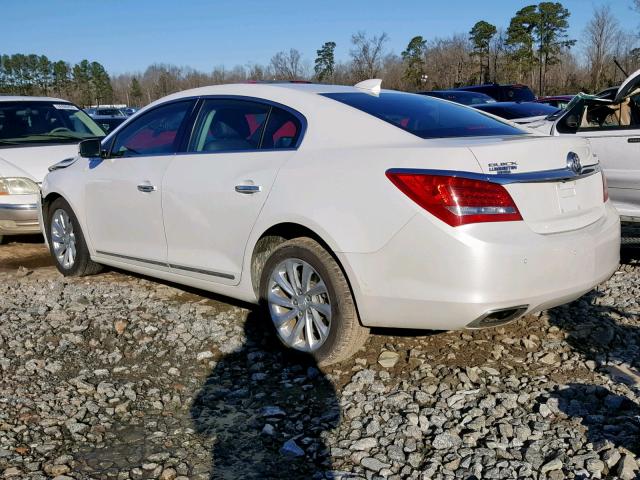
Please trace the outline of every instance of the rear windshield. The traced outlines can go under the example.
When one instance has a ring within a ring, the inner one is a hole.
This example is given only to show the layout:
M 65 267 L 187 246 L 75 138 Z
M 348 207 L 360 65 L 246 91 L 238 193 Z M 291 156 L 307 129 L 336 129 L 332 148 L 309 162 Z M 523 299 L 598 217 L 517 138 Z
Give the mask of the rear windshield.
M 524 135 L 524 131 L 501 122 L 469 108 L 421 95 L 396 92 L 383 92 L 378 95 L 355 92 L 345 93 L 327 93 L 323 95 L 367 113 L 422 138 L 440 138 L 517 135 Z
M 474 106 L 476 108 L 488 112 L 506 119 L 514 119 L 538 116 L 546 116 L 551 115 L 557 112 L 558 108 L 548 105 L 540 103 L 532 103 L 512 104 L 506 105 L 498 103 Z

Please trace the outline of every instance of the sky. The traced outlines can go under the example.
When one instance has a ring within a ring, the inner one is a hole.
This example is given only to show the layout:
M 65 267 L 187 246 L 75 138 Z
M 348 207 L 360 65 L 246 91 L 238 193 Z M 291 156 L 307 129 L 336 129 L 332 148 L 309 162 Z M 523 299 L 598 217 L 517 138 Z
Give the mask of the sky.
M 209 72 L 216 66 L 232 67 L 251 63 L 266 64 L 276 52 L 295 48 L 301 51 L 306 62 L 312 65 L 317 49 L 326 41 L 335 41 L 337 60 L 348 60 L 351 35 L 359 30 L 371 35 L 386 32 L 389 38 L 386 49 L 399 54 L 413 36 L 421 35 L 427 39 L 449 36 L 454 33 L 467 33 L 476 21 L 483 20 L 507 28 L 510 19 L 519 8 L 535 2 L 531 0 L 367 0 L 197 0 L 8 0 L 3 3 L 0 33 L 0 54 L 33 53 L 46 55 L 51 59 L 75 63 L 84 58 L 102 63 L 111 74 L 141 72 L 151 63 L 168 63 Z M 632 0 L 560 0 L 571 11 L 569 37 L 579 40 L 584 39 L 583 30 L 598 5 L 609 4 L 623 29 L 640 33 L 640 14 L 631 10 Z

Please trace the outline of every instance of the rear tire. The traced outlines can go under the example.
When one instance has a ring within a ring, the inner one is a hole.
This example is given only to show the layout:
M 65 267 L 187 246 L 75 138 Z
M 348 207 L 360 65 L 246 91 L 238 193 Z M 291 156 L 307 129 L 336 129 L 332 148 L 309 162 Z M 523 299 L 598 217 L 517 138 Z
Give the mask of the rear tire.
M 316 241 L 310 238 L 303 237 L 287 241 L 278 246 L 265 263 L 260 280 L 260 299 L 267 309 L 279 339 L 289 348 L 311 354 L 321 367 L 340 362 L 351 357 L 365 344 L 370 329 L 363 327 L 360 323 L 354 299 L 344 273 L 332 255 Z
M 82 230 L 76 216 L 67 201 L 62 198 L 56 198 L 48 208 L 48 213 L 46 233 L 50 251 L 59 272 L 68 277 L 80 277 L 98 273 L 102 270 L 102 266 L 92 261 Z

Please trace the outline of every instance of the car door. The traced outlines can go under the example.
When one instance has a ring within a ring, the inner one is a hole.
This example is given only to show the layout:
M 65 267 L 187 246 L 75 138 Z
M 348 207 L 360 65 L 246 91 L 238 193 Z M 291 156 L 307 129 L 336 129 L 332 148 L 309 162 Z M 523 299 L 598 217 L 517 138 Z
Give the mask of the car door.
M 162 217 L 161 186 L 166 170 L 177 150 L 186 120 L 194 106 L 196 100 L 183 100 L 160 105 L 145 113 L 124 127 L 112 140 L 107 158 L 90 160 L 88 168 L 88 179 L 85 187 L 86 219 L 88 230 L 96 255 L 120 261 L 166 268 L 166 242 Z
M 598 156 L 606 176 L 609 188 L 610 197 L 622 215 L 629 216 L 638 216 L 640 212 L 640 95 L 636 95 L 618 104 L 606 105 L 588 105 L 576 134 L 585 138 L 589 139 L 594 153 Z
M 278 170 L 295 152 L 300 142 L 304 120 L 300 115 L 287 109 L 257 101 L 218 97 L 205 99 L 201 105 L 187 153 L 176 156 L 169 166 L 163 182 L 163 211 L 168 250 L 168 260 L 173 272 L 209 281 L 231 285 L 239 283 L 247 239 L 275 180 Z

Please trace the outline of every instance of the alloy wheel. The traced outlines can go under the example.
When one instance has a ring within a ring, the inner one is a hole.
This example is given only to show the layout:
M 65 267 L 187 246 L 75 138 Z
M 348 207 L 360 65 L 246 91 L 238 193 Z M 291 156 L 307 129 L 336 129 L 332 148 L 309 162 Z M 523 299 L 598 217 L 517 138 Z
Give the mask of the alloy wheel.
M 277 265 L 270 275 L 267 296 L 267 300 L 272 320 L 281 339 L 286 345 L 297 350 L 308 352 L 317 350 L 327 339 L 331 328 L 332 306 L 326 284 L 318 272 L 308 263 L 300 259 L 289 258 Z
M 73 223 L 70 217 L 65 210 L 58 209 L 53 214 L 51 222 L 51 240 L 54 254 L 59 264 L 65 269 L 71 269 L 75 263 L 76 259 L 76 241 Z

